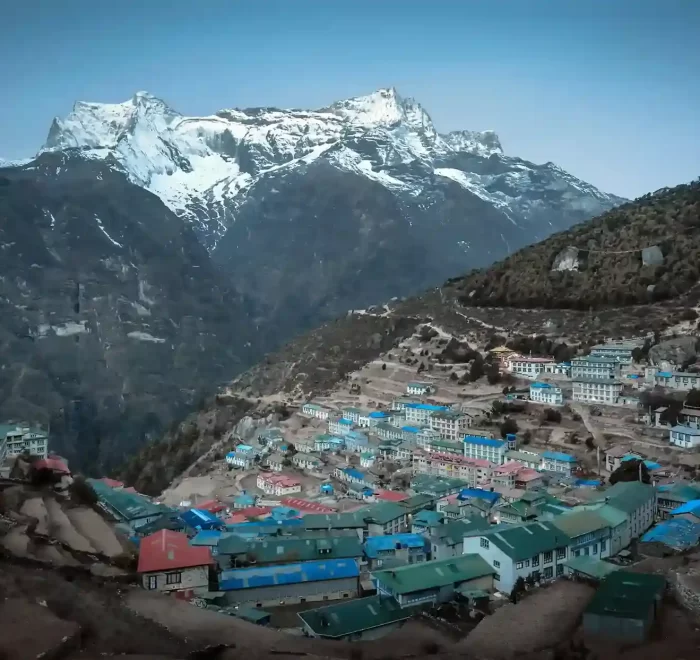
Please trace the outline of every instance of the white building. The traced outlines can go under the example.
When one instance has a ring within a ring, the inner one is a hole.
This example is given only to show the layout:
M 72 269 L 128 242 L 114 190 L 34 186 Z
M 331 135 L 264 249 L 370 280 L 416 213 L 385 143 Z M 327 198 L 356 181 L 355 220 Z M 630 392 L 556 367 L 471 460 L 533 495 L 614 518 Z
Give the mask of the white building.
M 419 403 L 408 403 L 404 406 L 405 418 L 407 424 L 422 426 L 429 424 L 429 420 L 433 413 L 440 412 L 446 412 L 450 410 L 448 407 L 436 405 Z
M 589 403 L 613 404 L 617 403 L 622 391 L 622 385 L 620 381 L 614 380 L 608 380 L 597 378 L 591 378 L 589 379 L 578 379 L 572 381 L 573 392 L 572 397 L 573 401 Z
M 692 389 L 700 389 L 700 373 L 680 372 L 670 372 L 658 371 L 654 378 L 654 384 L 670 389 L 684 391 L 688 391 Z
M 469 458 L 486 460 L 501 466 L 505 461 L 505 457 L 508 450 L 508 446 L 507 442 L 503 440 L 467 435 L 464 439 L 463 443 L 464 449 L 464 456 Z
M 571 375 L 572 379 L 589 379 L 593 378 L 614 379 L 620 378 L 621 372 L 621 363 L 613 358 L 589 356 L 572 358 L 571 367 Z
M 617 341 L 607 342 L 604 344 L 593 346 L 590 350 L 590 357 L 611 358 L 623 364 L 628 364 L 632 362 L 632 354 L 635 349 L 642 347 L 644 343 L 644 338 L 639 340 Z
M 498 572 L 494 577 L 494 586 L 502 592 L 510 593 L 519 576 L 525 579 L 532 576 L 540 580 L 551 580 L 564 574 L 563 562 L 569 557 L 569 537 L 550 522 L 541 521 L 492 531 L 478 532 L 463 539 L 463 554 L 477 553 Z
M 548 358 L 526 357 L 514 355 L 508 358 L 508 370 L 515 374 L 521 375 L 534 378 L 541 373 L 545 372 L 547 368 L 553 369 L 557 363 L 554 359 Z
M 327 420 L 332 412 L 329 408 L 318 404 L 312 403 L 307 403 L 302 406 L 301 411 L 304 415 L 317 418 L 323 420 Z
M 252 465 L 254 461 L 255 454 L 253 446 L 240 444 L 232 451 L 227 454 L 225 459 L 228 465 L 233 467 L 237 467 L 245 469 L 249 469 Z
M 281 454 L 276 452 L 269 455 L 265 460 L 268 467 L 273 471 L 277 472 L 281 472 L 284 466 L 283 464 L 285 457 Z
M 349 420 L 355 424 L 360 424 L 360 418 L 363 417 L 367 418 L 368 412 L 356 407 L 350 406 L 345 407 L 341 408 L 342 417 Z
M 301 492 L 301 482 L 297 479 L 285 475 L 277 474 L 268 474 L 262 473 L 258 475 L 256 484 L 258 488 L 266 494 L 271 494 L 281 496 Z
M 670 431 L 670 435 L 669 439 L 671 444 L 684 449 L 695 449 L 700 447 L 700 429 L 686 426 L 676 425 Z
M 336 417 L 328 419 L 328 432 L 333 435 L 340 436 L 344 436 L 351 431 L 353 427 L 353 423 L 351 420 L 341 417 Z
M 429 420 L 430 428 L 438 432 L 443 439 L 448 440 L 457 440 L 462 438 L 470 426 L 472 420 L 471 416 L 463 412 L 443 411 L 435 411 L 430 415 Z
M 561 387 L 556 386 L 548 383 L 535 382 L 530 385 L 530 398 L 533 402 L 542 403 L 550 405 L 563 405 L 563 395 Z
M 542 455 L 542 463 L 540 467 L 542 469 L 554 472 L 559 472 L 570 476 L 576 469 L 578 462 L 577 458 L 571 455 L 561 452 L 545 451 Z
M 302 470 L 318 471 L 323 466 L 323 462 L 317 457 L 307 453 L 298 452 L 291 458 L 293 465 Z
M 12 458 L 27 452 L 32 455 L 42 458 L 47 458 L 48 454 L 48 438 L 47 434 L 40 430 L 36 430 L 26 426 L 10 425 L 0 425 L 0 463 L 7 457 Z
M 430 447 L 431 443 L 442 440 L 440 433 L 438 431 L 431 428 L 421 428 L 416 435 L 416 443 L 419 448 L 426 449 Z
M 423 382 L 410 382 L 407 386 L 406 391 L 408 395 L 413 395 L 422 396 L 436 392 L 434 386 L 429 383 Z

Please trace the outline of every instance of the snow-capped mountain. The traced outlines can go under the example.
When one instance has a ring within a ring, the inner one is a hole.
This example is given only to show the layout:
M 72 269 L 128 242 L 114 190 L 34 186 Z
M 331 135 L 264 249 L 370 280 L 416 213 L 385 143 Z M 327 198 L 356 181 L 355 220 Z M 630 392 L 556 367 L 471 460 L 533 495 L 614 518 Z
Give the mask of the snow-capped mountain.
M 290 172 L 321 160 L 342 171 L 357 173 L 404 197 L 418 199 L 432 188 L 436 179 L 448 179 L 502 211 L 517 226 L 523 216 L 536 215 L 541 200 L 528 197 L 536 189 L 542 197 L 559 196 L 564 210 L 592 215 L 621 201 L 576 179 L 551 164 L 541 166 L 505 156 L 495 132 L 460 131 L 438 134 L 427 112 L 413 99 L 403 98 L 393 89 L 382 89 L 366 96 L 344 100 L 315 111 L 268 108 L 228 109 L 206 117 L 185 117 L 168 107 L 163 101 L 143 91 L 121 104 L 77 103 L 65 119 L 55 118 L 43 151 L 78 149 L 88 158 L 114 159 L 133 182 L 157 194 L 170 209 L 191 221 L 200 239 L 211 251 L 232 224 L 249 196 L 264 178 Z M 541 228 L 546 233 L 572 224 L 564 217 L 561 224 Z

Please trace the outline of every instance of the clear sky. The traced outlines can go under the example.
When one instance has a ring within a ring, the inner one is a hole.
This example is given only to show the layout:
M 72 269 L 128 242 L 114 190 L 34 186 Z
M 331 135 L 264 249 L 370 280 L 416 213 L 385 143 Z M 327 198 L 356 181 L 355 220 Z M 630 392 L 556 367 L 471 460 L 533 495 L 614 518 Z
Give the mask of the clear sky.
M 0 155 L 8 159 L 31 155 L 42 145 L 54 115 L 66 115 L 75 100 L 114 102 L 126 100 L 137 90 L 148 90 L 184 114 L 207 114 L 228 106 L 322 107 L 335 100 L 394 85 L 403 96 L 413 96 L 427 109 L 439 131 L 493 129 L 500 135 L 506 153 L 539 162 L 552 161 L 604 190 L 630 197 L 700 176 L 700 0 L 137 0 L 0 0 Z

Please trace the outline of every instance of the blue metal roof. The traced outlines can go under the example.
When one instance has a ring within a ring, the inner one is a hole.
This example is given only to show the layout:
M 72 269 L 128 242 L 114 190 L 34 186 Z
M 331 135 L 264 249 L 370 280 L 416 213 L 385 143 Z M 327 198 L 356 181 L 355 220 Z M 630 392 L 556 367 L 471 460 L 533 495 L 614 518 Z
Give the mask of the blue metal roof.
M 680 514 L 689 513 L 700 516 L 700 499 L 694 499 L 696 500 L 691 500 L 678 507 L 670 512 L 671 515 L 676 515 Z
M 576 479 L 575 485 L 581 487 L 596 487 L 602 483 L 598 480 Z
M 376 558 L 380 552 L 384 552 L 395 549 L 408 548 L 425 548 L 426 540 L 420 534 L 406 533 L 399 534 L 368 537 L 366 541 L 364 550 L 365 554 L 368 558 Z
M 251 445 L 241 444 L 236 447 L 235 446 L 235 451 L 240 452 L 244 452 L 242 453 L 253 451 L 253 447 Z
M 666 378 L 670 378 L 672 377 L 672 373 L 670 372 L 664 372 L 661 371 L 657 372 L 657 376 L 658 376 Z
M 197 546 L 204 546 L 217 545 L 222 535 L 221 531 L 217 530 L 201 530 L 190 540 L 190 545 Z
M 353 426 L 353 422 L 351 420 L 343 418 L 342 418 L 338 420 L 338 423 L 341 424 L 349 426 Z
M 500 448 L 504 447 L 507 443 L 503 440 L 485 438 L 480 436 L 465 435 L 464 442 L 470 444 Z
M 345 437 L 345 441 L 351 440 L 356 442 L 363 443 L 368 443 L 368 437 L 363 433 L 356 431 L 349 431 Z
M 357 479 L 364 480 L 366 474 L 354 468 L 346 468 L 341 470 L 350 477 Z
M 312 561 L 293 564 L 237 569 L 222 572 L 219 581 L 219 590 L 227 591 L 311 582 L 355 577 L 359 576 L 359 570 L 356 562 L 347 558 L 337 560 Z
M 383 418 L 388 416 L 386 412 L 380 411 L 376 411 L 369 413 L 368 417 L 371 418 Z
M 221 520 L 214 515 L 207 511 L 193 508 L 183 512 L 179 515 L 183 522 L 194 529 L 209 529 L 216 526 L 220 526 L 223 524 Z
M 429 404 L 415 403 L 407 403 L 404 407 L 415 409 L 434 411 L 446 411 L 450 409 L 446 406 L 442 406 Z
M 489 491 L 478 488 L 465 488 L 460 491 L 458 498 L 459 500 L 463 500 L 471 498 L 478 498 L 483 499 L 493 504 L 495 502 L 500 498 L 500 493 Z
M 576 457 L 568 454 L 559 452 L 545 451 L 542 455 L 544 459 L 555 460 L 563 462 L 576 463 L 577 461 Z
M 534 382 L 529 386 L 532 388 L 538 389 L 553 388 L 551 387 L 553 386 L 548 383 L 538 382 Z
M 410 426 L 404 426 L 400 428 L 404 431 L 406 431 L 412 433 L 417 433 L 421 431 L 418 427 Z
M 672 548 L 677 551 L 681 551 L 689 549 L 697 545 L 700 540 L 700 523 L 694 523 L 688 520 L 675 518 L 675 519 L 665 520 L 654 527 L 642 536 L 641 542 L 659 542 Z
M 235 456 L 236 455 L 234 451 L 231 451 L 226 454 L 227 459 L 228 458 L 231 458 Z
M 700 436 L 700 429 L 693 428 L 680 425 L 676 425 L 670 430 L 673 432 L 683 433 L 695 436 Z

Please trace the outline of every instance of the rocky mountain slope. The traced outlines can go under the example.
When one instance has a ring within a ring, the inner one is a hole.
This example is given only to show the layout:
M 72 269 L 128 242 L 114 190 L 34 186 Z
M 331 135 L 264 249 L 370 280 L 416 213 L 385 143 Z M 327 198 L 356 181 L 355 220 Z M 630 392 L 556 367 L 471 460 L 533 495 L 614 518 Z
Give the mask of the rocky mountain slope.
M 154 195 L 129 182 L 112 160 L 90 160 L 64 153 L 44 153 L 28 165 L 0 170 L 0 409 L 0 419 L 24 419 L 51 426 L 52 448 L 66 454 L 78 466 L 99 470 L 120 461 L 146 439 L 162 433 L 165 425 L 188 410 L 202 393 L 254 361 L 256 354 L 255 311 L 251 304 L 222 278 L 190 228 Z
M 514 250 L 586 219 L 623 201 L 579 180 L 550 163 L 538 165 L 504 154 L 498 137 L 492 131 L 439 134 L 426 111 L 413 99 L 402 98 L 394 89 L 383 89 L 367 96 L 344 100 L 318 110 L 283 110 L 275 108 L 226 109 L 208 117 L 184 117 L 144 91 L 122 104 L 77 103 L 67 118 L 54 120 L 43 152 L 76 152 L 86 159 L 113 159 L 132 182 L 157 194 L 169 208 L 189 222 L 202 243 L 241 291 L 271 310 L 274 328 L 282 322 L 287 329 L 280 340 L 352 308 L 360 308 L 394 296 L 410 295 L 469 268 L 484 266 Z

